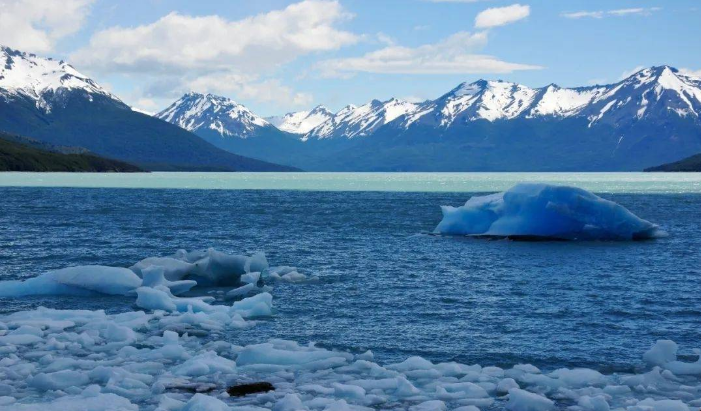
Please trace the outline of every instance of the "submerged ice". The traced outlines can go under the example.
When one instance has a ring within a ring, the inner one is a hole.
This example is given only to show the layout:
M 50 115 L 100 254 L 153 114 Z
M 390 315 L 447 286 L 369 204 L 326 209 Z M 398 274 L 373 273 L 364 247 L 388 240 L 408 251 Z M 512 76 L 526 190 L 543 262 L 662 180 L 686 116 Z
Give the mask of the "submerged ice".
M 519 184 L 504 192 L 490 195 L 472 197 L 461 207 L 442 206 L 443 218 L 434 231 L 438 234 L 522 238 L 540 238 L 578 240 L 633 240 L 653 238 L 665 234 L 654 224 L 638 217 L 624 207 L 580 188 L 542 184 Z
M 125 274 L 110 276 L 106 270 L 91 268 L 94 277 L 60 275 L 39 276 L 39 285 L 58 278 L 67 287 L 94 292 L 108 291 L 132 297 L 140 310 L 116 314 L 87 310 L 61 310 L 42 308 L 0 316 L 0 410 L 64 411 L 69 410 L 147 410 L 170 411 L 207 410 L 290 411 L 307 410 L 440 410 L 475 411 L 500 408 L 515 411 L 547 411 L 566 408 L 571 411 L 697 411 L 701 405 L 701 360 L 690 362 L 679 359 L 679 347 L 672 341 L 660 340 L 644 354 L 637 373 L 603 374 L 596 370 L 583 368 L 546 370 L 522 363 L 506 368 L 456 363 L 435 363 L 420 357 L 411 357 L 399 363 L 385 364 L 376 361 L 372 352 L 352 353 L 276 339 L 245 346 L 218 337 L 225 331 L 255 326 L 256 321 L 274 315 L 272 285 L 288 276 L 293 283 L 304 276 L 291 267 L 270 268 L 260 255 L 230 259 L 215 253 L 180 253 L 168 259 L 143 259 L 132 272 L 138 281 Z M 194 278 L 233 284 L 228 296 L 236 301 L 229 303 L 207 297 L 177 296 L 175 290 L 184 291 L 198 284 Z M 241 397 L 229 397 L 226 390 L 229 386 L 262 381 L 271 383 L 275 390 Z M 214 256 L 216 271 L 179 264 L 201 261 L 203 255 Z M 0 283 L 0 290 L 12 289 L 21 295 L 17 283 Z M 237 271 L 226 271 L 226 264 L 236 265 Z

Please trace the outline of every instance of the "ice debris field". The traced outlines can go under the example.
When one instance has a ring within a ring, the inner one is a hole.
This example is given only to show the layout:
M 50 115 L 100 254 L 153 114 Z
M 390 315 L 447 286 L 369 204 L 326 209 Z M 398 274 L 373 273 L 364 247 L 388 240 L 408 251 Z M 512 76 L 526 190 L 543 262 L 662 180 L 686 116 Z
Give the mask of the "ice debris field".
M 483 196 L 472 197 L 461 207 L 442 206 L 443 219 L 433 231 L 438 234 L 495 237 L 571 240 L 639 240 L 655 238 L 667 235 L 656 225 L 638 217 L 624 207 L 580 188 L 542 184 L 523 183 L 519 184 L 504 192 Z
M 39 309 L 0 316 L 0 409 L 49 411 L 86 410 L 159 410 L 163 411 L 230 410 L 442 410 L 473 411 L 495 409 L 518 411 L 541 411 L 561 409 L 576 411 L 696 411 L 701 405 L 701 361 L 682 361 L 677 358 L 677 344 L 668 340 L 657 341 L 644 355 L 637 374 L 604 374 L 592 369 L 562 369 L 541 371 L 533 365 L 519 364 L 507 369 L 451 362 L 436 364 L 416 356 L 397 364 L 379 364 L 370 351 L 356 354 L 279 340 L 244 346 L 218 338 L 224 330 L 250 327 L 274 314 L 271 285 L 278 281 L 314 281 L 291 267 L 270 267 L 264 255 L 228 255 L 211 249 L 202 253 L 179 251 L 171 257 L 149 257 L 128 268 L 96 266 L 73 267 L 50 272 L 28 280 L 0 282 L 0 295 L 57 294 L 85 295 L 116 294 L 131 298 L 141 310 L 108 315 L 104 311 Z M 231 290 L 220 298 L 177 296 L 202 284 L 231 286 Z M 229 397 L 227 387 L 254 382 L 271 383 L 275 390 L 243 396 Z

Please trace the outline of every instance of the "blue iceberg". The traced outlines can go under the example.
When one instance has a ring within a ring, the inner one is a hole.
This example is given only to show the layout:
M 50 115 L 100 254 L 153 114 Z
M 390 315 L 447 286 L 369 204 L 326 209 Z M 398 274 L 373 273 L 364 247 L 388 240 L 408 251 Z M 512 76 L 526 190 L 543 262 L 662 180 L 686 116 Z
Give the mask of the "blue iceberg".
M 443 218 L 434 231 L 436 234 L 494 237 L 533 240 L 640 240 L 660 237 L 666 235 L 657 225 L 640 218 L 619 204 L 602 198 L 588 191 L 574 187 L 524 183 L 519 184 L 504 192 L 490 195 L 472 197 L 461 207 L 442 206 Z

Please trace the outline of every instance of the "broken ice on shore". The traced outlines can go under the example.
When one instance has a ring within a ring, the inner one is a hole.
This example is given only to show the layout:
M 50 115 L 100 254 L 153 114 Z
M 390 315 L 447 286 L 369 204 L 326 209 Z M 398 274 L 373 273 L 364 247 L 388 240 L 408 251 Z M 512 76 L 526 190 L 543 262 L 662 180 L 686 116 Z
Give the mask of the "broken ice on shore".
M 542 184 L 525 184 L 519 184 L 504 192 L 483 196 L 472 197 L 462 207 L 442 206 L 443 218 L 434 231 L 438 234 L 495 237 L 519 239 L 590 240 L 640 240 L 661 237 L 666 235 L 657 225 L 638 217 L 624 207 L 580 188 Z
M 564 409 L 575 411 L 697 411 L 701 405 L 701 360 L 689 363 L 678 359 L 678 346 L 671 341 L 658 341 L 644 355 L 640 373 L 606 375 L 590 368 L 543 370 L 529 364 L 517 364 L 509 368 L 455 363 L 435 363 L 417 356 L 398 363 L 380 364 L 370 351 L 356 354 L 276 339 L 246 346 L 218 338 L 226 330 L 255 326 L 255 320 L 274 315 L 271 283 L 290 274 L 298 281 L 301 275 L 291 267 L 271 268 L 263 255 L 231 256 L 211 250 L 203 253 L 178 253 L 172 257 L 147 258 L 127 270 L 92 266 L 60 270 L 23 282 L 0 282 L 1 295 L 26 295 L 28 287 L 42 292 L 123 294 L 143 310 L 113 314 L 98 310 L 59 310 L 43 308 L 0 316 L 0 409 L 49 411 L 92 410 L 157 410 L 161 411 L 238 410 L 446 410 L 474 411 L 492 409 L 516 411 L 541 411 Z M 215 303 L 211 298 L 175 296 L 198 285 L 198 281 L 233 286 L 232 304 Z M 275 390 L 241 397 L 229 397 L 226 390 L 229 386 L 260 381 L 270 382 Z

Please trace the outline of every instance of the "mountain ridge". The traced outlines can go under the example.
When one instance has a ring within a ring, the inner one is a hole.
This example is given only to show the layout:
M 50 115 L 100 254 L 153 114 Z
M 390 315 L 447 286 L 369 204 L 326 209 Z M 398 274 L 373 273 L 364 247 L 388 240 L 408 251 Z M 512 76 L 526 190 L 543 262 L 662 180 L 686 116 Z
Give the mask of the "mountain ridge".
M 81 147 L 99 155 L 128 162 L 149 170 L 290 171 L 297 168 L 275 164 L 262 160 L 244 157 L 215 147 L 198 136 L 179 127 L 133 110 L 121 100 L 65 62 L 41 57 L 4 47 L 0 47 L 0 130 L 26 136 L 59 146 Z
M 637 170 L 682 158 L 701 150 L 701 80 L 685 74 L 670 66 L 662 65 L 643 69 L 616 83 L 568 88 L 552 84 L 536 88 L 501 80 L 480 80 L 462 83 L 435 99 L 415 104 L 394 98 L 385 101 L 373 100 L 360 106 L 348 105 L 305 134 L 268 131 L 263 134 L 238 139 L 234 133 L 218 136 L 219 147 L 247 155 L 256 155 L 271 161 L 280 161 L 281 152 L 287 153 L 294 165 L 310 170 L 333 171 L 488 171 L 496 170 L 529 171 L 598 171 Z

